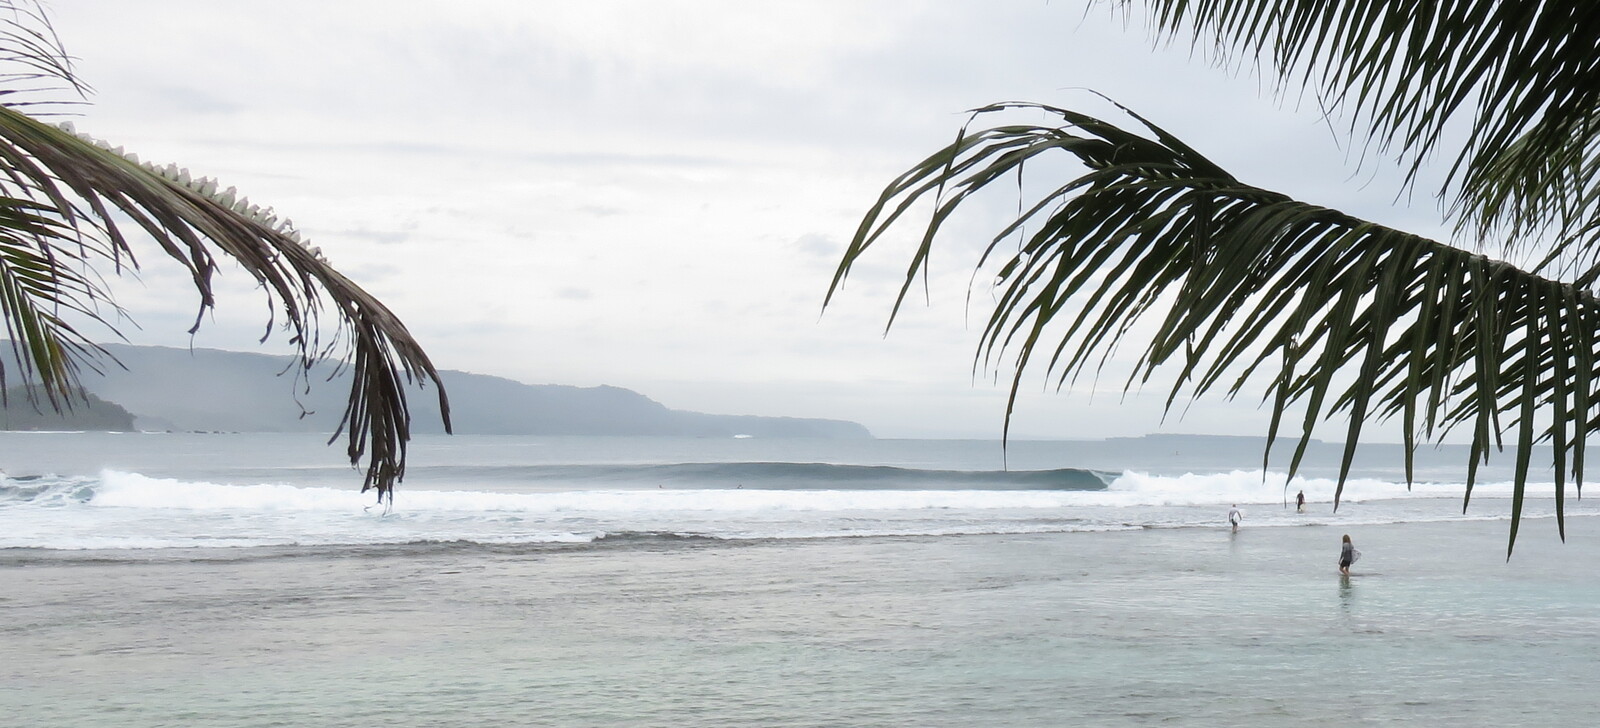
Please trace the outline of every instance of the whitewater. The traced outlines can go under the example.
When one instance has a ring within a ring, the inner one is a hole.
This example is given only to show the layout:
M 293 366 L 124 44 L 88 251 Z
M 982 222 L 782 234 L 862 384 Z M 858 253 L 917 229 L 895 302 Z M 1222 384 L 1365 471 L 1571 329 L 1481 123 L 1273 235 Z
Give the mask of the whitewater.
M 1476 484 L 1473 506 L 1462 512 L 1463 481 L 1405 483 L 1391 467 L 1364 470 L 1346 481 L 1336 510 L 1332 463 L 1316 462 L 1292 480 L 1282 471 L 1206 464 L 1218 457 L 1218 440 L 1192 454 L 1153 448 L 1146 442 L 1026 443 L 898 441 L 864 445 L 858 442 L 677 440 L 667 444 L 647 438 L 433 438 L 414 448 L 412 475 L 389 506 L 351 487 L 352 471 L 290 436 L 56 433 L 3 435 L 10 462 L 27 458 L 30 472 L 0 476 L 0 549 L 76 550 L 455 543 L 506 544 L 578 544 L 645 535 L 736 540 L 1084 532 L 1158 528 L 1215 528 L 1232 505 L 1241 506 L 1251 527 L 1372 524 L 1506 519 L 1512 483 L 1503 479 Z M 1531 519 L 1549 518 L 1554 486 L 1547 474 L 1530 486 Z M 1221 440 L 1239 452 L 1235 465 L 1259 458 L 1246 441 Z M 1304 512 L 1285 507 L 1297 492 L 1305 492 L 1312 503 Z M 1568 516 L 1592 515 L 1586 502 L 1573 499 Z

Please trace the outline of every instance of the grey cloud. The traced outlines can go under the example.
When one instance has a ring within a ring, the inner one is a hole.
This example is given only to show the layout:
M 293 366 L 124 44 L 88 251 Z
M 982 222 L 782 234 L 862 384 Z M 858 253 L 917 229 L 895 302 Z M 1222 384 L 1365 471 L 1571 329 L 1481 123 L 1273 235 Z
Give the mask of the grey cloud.
M 831 236 L 819 233 L 806 233 L 791 243 L 791 247 L 807 257 L 835 260 L 842 254 L 845 248 L 844 244 L 836 240 Z
M 577 211 L 593 217 L 612 217 L 630 212 L 627 209 L 613 206 L 585 205 L 577 208 Z
M 246 107 L 216 93 L 200 88 L 186 86 L 156 85 L 152 84 L 141 90 L 147 100 L 177 116 L 212 115 L 225 115 L 246 112 Z M 136 91 L 139 89 L 128 89 L 127 91 Z
M 383 230 L 363 229 L 347 229 L 338 231 L 334 236 L 343 237 L 352 237 L 371 241 L 381 245 L 393 245 L 403 243 L 411 239 L 416 224 L 412 223 L 404 229 L 387 229 Z

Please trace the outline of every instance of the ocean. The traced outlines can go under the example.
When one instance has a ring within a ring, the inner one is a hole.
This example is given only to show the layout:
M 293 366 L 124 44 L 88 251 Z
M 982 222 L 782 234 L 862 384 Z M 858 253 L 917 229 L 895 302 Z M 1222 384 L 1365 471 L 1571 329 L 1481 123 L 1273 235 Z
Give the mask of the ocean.
M 1515 554 L 1507 560 L 1511 454 L 1495 458 L 1463 514 L 1464 457 L 1459 448 L 1423 452 L 1408 490 L 1397 447 L 1364 445 L 1339 509 L 1331 508 L 1338 447 L 1314 445 L 1300 478 L 1285 482 L 1286 447 L 1264 470 L 1258 439 L 1162 437 L 1071 442 L 614 438 L 420 436 L 391 510 L 356 492 L 360 478 L 322 438 L 303 435 L 0 432 L 0 724 L 22 726 L 593 726 L 1522 725 L 1586 724 L 1596 705 L 1586 686 L 1600 675 L 1600 525 L 1592 499 L 1569 500 L 1566 542 L 1556 536 L 1549 472 L 1537 473 Z M 1364 554 L 1345 579 L 1334 564 L 1345 533 Z M 1225 523 L 1233 504 L 1246 514 L 1237 532 Z M 1298 513 L 1291 500 L 1302 489 L 1311 503 Z

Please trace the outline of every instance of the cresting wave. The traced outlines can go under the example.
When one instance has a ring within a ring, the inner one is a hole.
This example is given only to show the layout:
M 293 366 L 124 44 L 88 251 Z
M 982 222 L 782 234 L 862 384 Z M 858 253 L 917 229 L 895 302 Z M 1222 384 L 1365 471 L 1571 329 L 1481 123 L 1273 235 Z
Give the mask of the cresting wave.
M 557 513 L 567 511 L 610 512 L 685 511 L 735 512 L 755 510 L 816 511 L 871 509 L 1060 507 L 1069 496 L 1087 491 L 1043 490 L 988 490 L 778 489 L 751 487 L 740 489 L 689 489 L 619 488 L 541 492 L 496 492 L 461 490 L 406 490 L 396 499 L 400 510 L 410 512 Z M 369 510 L 373 499 L 350 488 L 303 487 L 281 484 L 232 485 L 148 477 L 140 474 L 105 470 L 97 481 L 44 477 L 26 484 L 0 484 L 0 505 L 76 503 L 91 508 L 135 508 L 165 510 L 272 512 L 317 512 Z
M 1331 510 L 1332 480 L 1296 479 L 1289 490 L 1303 488 L 1320 509 L 1303 514 L 1279 506 L 1285 495 L 1283 475 L 1248 471 L 1164 477 L 1128 472 L 1095 489 L 913 489 L 902 486 L 905 469 L 891 469 L 892 487 L 839 487 L 840 483 L 859 483 L 860 474 L 833 480 L 834 488 L 624 487 L 500 492 L 472 489 L 473 479 L 463 474 L 462 490 L 402 489 L 389 514 L 352 488 L 304 487 L 285 484 L 231 484 L 160 478 L 108 469 L 97 477 L 0 479 L 0 548 L 72 550 L 462 543 L 497 545 L 628 543 L 642 539 L 754 540 L 895 536 L 940 536 L 1217 527 L 1230 503 L 1246 508 L 1249 526 L 1383 523 L 1504 517 L 1493 501 L 1510 494 L 1511 484 L 1484 484 L 1475 489 L 1474 502 L 1491 501 L 1469 517 L 1445 499 L 1459 499 L 1462 489 L 1458 484 L 1418 484 L 1409 490 L 1402 484 L 1356 479 L 1346 484 L 1344 509 Z M 806 466 L 796 472 L 839 472 Z M 994 483 L 994 473 L 975 477 Z M 725 477 L 738 468 L 716 469 Z
M 697 462 L 683 463 L 518 465 L 496 466 L 425 466 L 412 468 L 412 472 L 434 482 L 444 477 L 483 482 L 518 482 L 534 485 L 579 488 L 601 485 L 626 488 L 645 487 L 708 489 L 735 488 L 758 488 L 770 490 L 853 490 L 876 489 L 917 490 L 1102 490 L 1116 477 L 1116 473 L 1070 468 L 1039 470 L 981 470 L 973 471 L 809 462 Z
M 707 511 L 962 508 L 1056 508 L 1074 505 L 1125 507 L 1173 505 L 1274 504 L 1301 488 L 1315 501 L 1331 499 L 1336 486 L 1335 480 L 1297 478 L 1287 483 L 1284 474 L 1256 471 L 1158 476 L 1129 472 L 1104 480 L 1086 470 L 1031 471 L 1019 473 L 931 471 L 942 487 L 913 488 L 915 470 L 807 464 L 796 469 L 770 468 L 787 481 L 801 477 L 796 473 L 848 473 L 829 480 L 777 484 L 752 480 L 745 488 L 692 488 L 683 473 L 710 469 L 724 478 L 753 466 L 785 465 L 736 463 L 733 468 L 692 465 L 658 467 L 680 474 L 679 488 L 618 487 L 532 492 L 401 489 L 397 501 L 403 511 L 550 512 L 576 509 L 598 511 L 702 510 Z M 219 511 L 315 511 L 368 509 L 372 500 L 349 488 L 305 487 L 283 484 L 234 485 L 160 478 L 108 470 L 98 478 L 42 476 L 0 477 L 0 506 L 80 504 L 84 506 Z M 1459 483 L 1399 483 L 1366 479 L 1347 480 L 1342 497 L 1347 502 L 1388 499 L 1460 497 L 1466 487 Z M 1510 497 L 1512 483 L 1479 483 L 1473 490 L 1473 498 Z M 1535 497 L 1554 493 L 1551 483 L 1531 483 L 1528 492 Z M 888 482 L 889 487 L 862 487 L 862 471 Z M 964 477 L 991 487 L 963 489 L 947 486 Z M 1017 485 L 1011 489 L 991 486 L 1002 481 Z M 1083 478 L 1094 478 L 1099 487 L 1088 487 Z

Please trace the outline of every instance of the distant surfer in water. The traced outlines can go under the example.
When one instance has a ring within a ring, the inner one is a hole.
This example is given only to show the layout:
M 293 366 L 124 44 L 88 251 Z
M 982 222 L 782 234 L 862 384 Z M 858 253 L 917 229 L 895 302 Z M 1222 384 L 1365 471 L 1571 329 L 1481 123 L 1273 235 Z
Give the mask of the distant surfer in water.
M 1302 489 L 1297 495 L 1297 512 L 1303 512 L 1304 510 L 1306 498 Z
M 1242 513 L 1238 508 L 1236 504 L 1234 504 L 1228 513 L 1228 520 L 1233 530 L 1237 531 L 1242 520 Z
M 1340 573 L 1345 576 L 1350 576 L 1349 568 L 1359 557 L 1360 553 L 1353 546 L 1350 536 L 1345 533 L 1342 542 L 1341 554 L 1339 558 L 1339 565 Z

